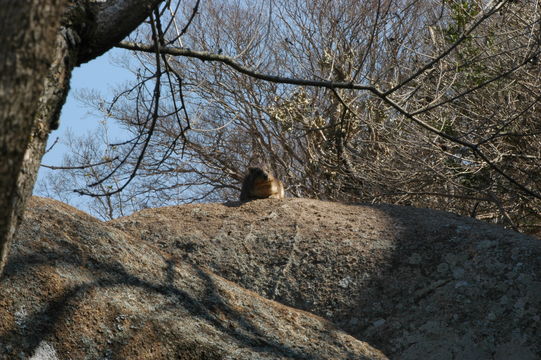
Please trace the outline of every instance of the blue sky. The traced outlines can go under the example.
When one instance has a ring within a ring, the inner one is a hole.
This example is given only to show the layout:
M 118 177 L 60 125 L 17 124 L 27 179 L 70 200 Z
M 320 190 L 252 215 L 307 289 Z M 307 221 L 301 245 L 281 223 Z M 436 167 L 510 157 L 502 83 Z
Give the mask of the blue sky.
M 127 51 L 120 49 L 114 49 L 101 56 L 93 60 L 74 69 L 71 80 L 71 85 L 66 102 L 62 109 L 59 128 L 50 134 L 48 142 L 48 147 L 50 147 L 58 137 L 59 142 L 49 152 L 44 155 L 42 163 L 47 165 L 58 166 L 62 165 L 62 160 L 68 148 L 61 143 L 68 129 L 71 129 L 74 134 L 83 134 L 97 128 L 98 122 L 101 118 L 91 113 L 91 110 L 85 106 L 75 98 L 74 94 L 78 91 L 85 90 L 90 90 L 97 91 L 107 98 L 112 98 L 112 89 L 117 85 L 126 82 L 132 78 L 132 74 L 126 70 L 113 63 L 113 59 L 123 55 Z M 38 181 L 43 178 L 47 171 L 51 171 L 41 166 L 38 175 Z M 116 137 L 117 133 L 111 133 L 112 137 Z M 113 126 L 110 131 L 115 131 Z
M 112 89 L 117 85 L 126 82 L 132 78 L 132 74 L 128 71 L 114 64 L 112 60 L 115 57 L 121 56 L 127 50 L 118 49 L 114 49 L 93 60 L 74 69 L 71 78 L 71 85 L 69 93 L 60 115 L 60 127 L 49 135 L 49 141 L 47 147 L 51 146 L 57 137 L 60 141 L 47 153 L 43 156 L 42 163 L 49 165 L 58 166 L 62 164 L 62 159 L 67 149 L 61 142 L 65 134 L 67 129 L 71 129 L 76 134 L 83 134 L 97 128 L 98 121 L 102 119 L 94 114 L 74 97 L 76 92 L 82 90 L 93 90 L 97 91 L 109 99 L 112 97 Z M 45 174 L 46 169 L 42 167 L 38 174 L 38 180 Z

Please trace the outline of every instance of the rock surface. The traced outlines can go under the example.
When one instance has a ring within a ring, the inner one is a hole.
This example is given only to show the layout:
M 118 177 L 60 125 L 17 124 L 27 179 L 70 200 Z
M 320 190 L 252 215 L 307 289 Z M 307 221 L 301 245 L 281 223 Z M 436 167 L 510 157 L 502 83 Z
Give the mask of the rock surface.
M 138 230 L 134 235 L 97 220 L 71 207 L 53 200 L 32 198 L 14 245 L 5 275 L 0 283 L 0 359 L 54 360 L 59 359 L 331 359 L 387 359 L 381 352 L 338 329 L 328 321 L 307 312 L 294 309 L 264 298 L 216 275 L 202 267 L 178 260 L 150 243 L 140 242 Z
M 507 359 L 526 360 L 541 359 L 541 241 L 489 224 L 439 211 L 387 205 L 350 205 L 305 199 L 269 200 L 246 203 L 192 205 L 148 210 L 111 222 L 113 226 L 137 236 L 141 242 L 154 244 L 180 261 L 201 266 L 265 297 L 295 308 L 302 309 L 326 318 L 359 339 L 365 340 L 393 359 L 410 360 L 425 359 Z
M 481 222 L 443 212 L 395 206 L 350 205 L 305 199 L 261 200 L 245 203 L 190 205 L 147 210 L 105 224 L 58 201 L 36 198 L 31 201 L 0 287 L 0 358 L 46 359 L 171 359 L 268 359 L 291 358 L 322 359 L 385 359 L 376 347 L 392 359 L 415 359 L 530 360 L 541 358 L 541 241 Z

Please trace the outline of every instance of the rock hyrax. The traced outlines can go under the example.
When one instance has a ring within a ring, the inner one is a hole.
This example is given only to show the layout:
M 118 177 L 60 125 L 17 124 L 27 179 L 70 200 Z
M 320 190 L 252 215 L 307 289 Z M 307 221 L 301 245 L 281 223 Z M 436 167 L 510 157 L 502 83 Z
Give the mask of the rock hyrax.
M 280 199 L 284 199 L 284 188 L 282 182 L 273 176 L 270 172 L 258 167 L 250 167 L 248 173 L 245 177 L 242 186 L 240 197 L 240 201 L 248 201 L 258 199 L 271 198 Z

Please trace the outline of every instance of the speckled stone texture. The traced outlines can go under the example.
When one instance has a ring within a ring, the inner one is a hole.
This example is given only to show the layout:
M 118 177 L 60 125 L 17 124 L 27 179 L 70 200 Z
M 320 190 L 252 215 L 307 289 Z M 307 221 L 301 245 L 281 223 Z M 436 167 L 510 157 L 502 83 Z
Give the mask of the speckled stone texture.
M 241 203 L 189 205 L 146 210 L 105 224 L 62 203 L 47 199 L 33 198 L 19 233 L 0 290 L 0 358 L 37 355 L 45 359 L 170 359 L 284 359 L 288 358 L 327 359 L 417 359 L 533 360 L 541 358 L 540 312 L 541 290 L 541 241 L 475 220 L 433 210 L 383 205 L 342 204 L 305 199 L 263 200 Z
M 381 352 L 341 330 L 323 318 L 264 298 L 213 273 L 204 267 L 187 262 L 151 243 L 142 242 L 137 231 L 135 236 L 89 216 L 57 201 L 32 198 L 12 250 L 5 276 L 0 282 L 0 359 L 54 360 L 59 359 L 313 359 L 387 359 Z
M 541 358 L 541 240 L 533 238 L 476 220 L 440 211 L 388 205 L 344 204 L 305 199 L 286 199 L 282 201 L 269 199 L 255 201 L 241 205 L 237 203 L 194 205 L 147 210 L 112 222 L 113 226 L 137 235 L 141 242 L 151 243 L 184 262 L 206 267 L 218 274 L 269 299 L 322 316 L 358 338 L 368 342 L 393 359 L 473 359 L 478 360 L 491 359 L 532 360 Z

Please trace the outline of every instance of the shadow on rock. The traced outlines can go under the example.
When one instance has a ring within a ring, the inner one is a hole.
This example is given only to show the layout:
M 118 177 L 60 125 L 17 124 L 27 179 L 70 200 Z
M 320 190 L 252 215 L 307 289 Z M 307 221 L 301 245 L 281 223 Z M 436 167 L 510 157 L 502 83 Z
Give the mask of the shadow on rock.
M 216 275 L 204 267 L 179 260 L 177 255 L 170 255 L 155 244 L 145 242 L 55 201 L 43 199 L 33 199 L 17 238 L 5 275 L 0 284 L 0 358 L 9 359 L 23 356 L 34 359 L 51 358 L 173 359 L 221 359 L 227 356 L 233 359 L 333 359 L 385 359 L 384 355 L 367 344 L 353 338 L 321 318 L 266 299 Z

